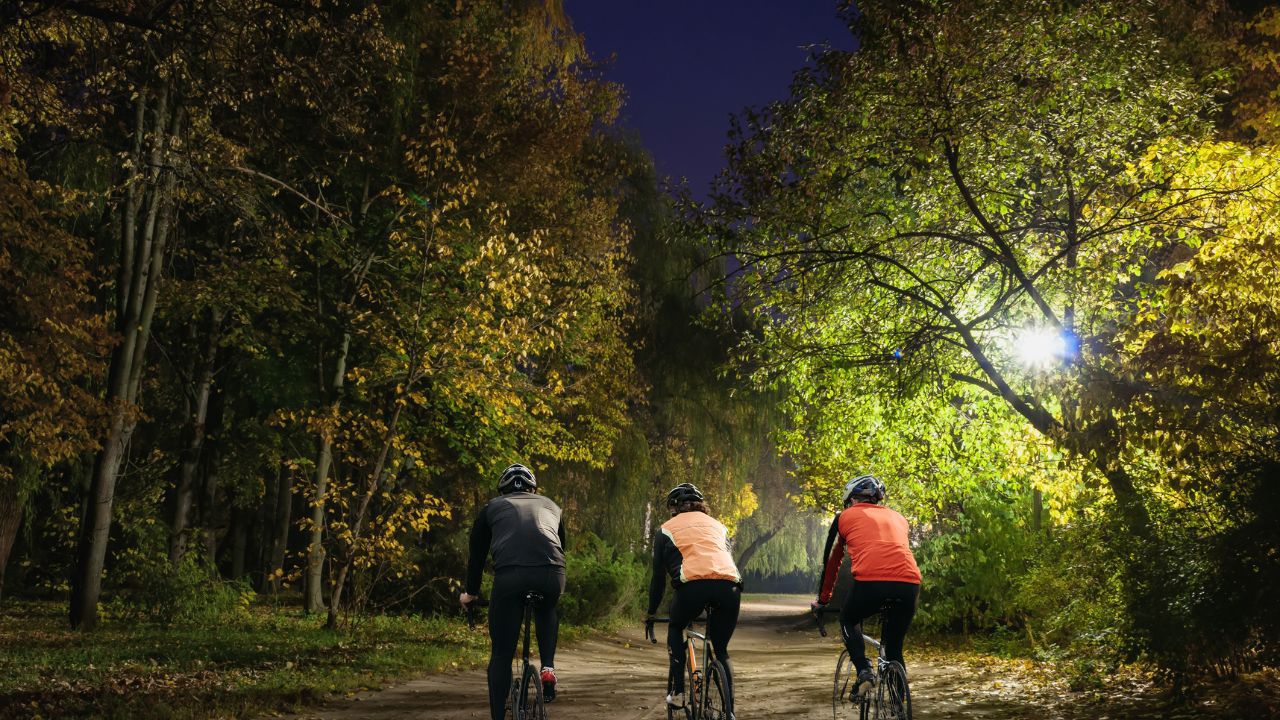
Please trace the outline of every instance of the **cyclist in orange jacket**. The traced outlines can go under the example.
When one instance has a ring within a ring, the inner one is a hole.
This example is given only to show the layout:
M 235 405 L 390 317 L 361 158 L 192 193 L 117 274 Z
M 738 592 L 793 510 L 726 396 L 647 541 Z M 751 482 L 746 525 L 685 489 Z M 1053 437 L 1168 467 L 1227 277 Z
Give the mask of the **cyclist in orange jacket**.
M 728 699 L 727 720 L 733 720 L 733 672 L 727 647 L 735 629 L 739 613 L 742 588 L 741 576 L 733 559 L 726 527 L 710 516 L 703 494 L 691 483 L 683 483 L 670 490 L 666 503 L 673 517 L 662 525 L 655 538 L 653 564 L 646 623 L 652 636 L 653 618 L 661 604 L 666 579 L 670 577 L 675 597 L 670 608 L 667 641 L 669 654 L 668 705 L 677 710 L 685 709 L 684 693 L 685 661 L 683 632 L 705 608 L 709 608 L 707 635 L 725 671 Z
M 845 549 L 851 559 L 853 584 L 840 614 L 840 622 L 847 649 L 858 672 L 857 689 L 863 693 L 872 685 L 873 677 L 862 639 L 861 621 L 878 613 L 887 601 L 895 601 L 889 607 L 882 633 L 882 640 L 887 660 L 903 661 L 903 643 L 915 611 L 920 591 L 921 575 L 909 545 L 907 521 L 901 514 L 880 504 L 886 495 L 885 484 L 873 475 L 862 475 L 847 482 L 843 496 L 844 510 L 833 519 L 826 544 L 824 570 L 815 609 L 821 609 L 830 601 Z

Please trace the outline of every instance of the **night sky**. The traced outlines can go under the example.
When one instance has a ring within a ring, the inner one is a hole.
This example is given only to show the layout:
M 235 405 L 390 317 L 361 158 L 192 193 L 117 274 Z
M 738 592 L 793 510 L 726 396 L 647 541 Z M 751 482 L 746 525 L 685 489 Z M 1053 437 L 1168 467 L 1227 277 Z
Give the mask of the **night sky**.
M 588 52 L 597 59 L 617 58 L 605 76 L 624 85 L 628 97 L 621 122 L 636 131 L 654 156 L 660 176 L 687 177 L 696 196 L 705 196 L 710 180 L 723 165 L 723 152 L 730 116 L 746 108 L 785 98 L 792 73 L 807 62 L 807 46 L 827 42 L 842 50 L 854 47 L 850 33 L 836 15 L 836 0 L 565 0 L 565 7 L 577 31 L 584 35 Z

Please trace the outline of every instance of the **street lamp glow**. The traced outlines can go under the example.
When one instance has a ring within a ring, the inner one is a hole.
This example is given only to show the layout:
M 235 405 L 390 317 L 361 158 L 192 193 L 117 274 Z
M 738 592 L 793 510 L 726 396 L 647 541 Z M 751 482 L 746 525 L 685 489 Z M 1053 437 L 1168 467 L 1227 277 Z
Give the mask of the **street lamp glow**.
M 1068 350 L 1066 340 L 1062 333 L 1049 328 L 1026 328 L 1014 338 L 1014 352 L 1020 362 L 1024 365 L 1030 367 L 1046 367 L 1064 358 Z

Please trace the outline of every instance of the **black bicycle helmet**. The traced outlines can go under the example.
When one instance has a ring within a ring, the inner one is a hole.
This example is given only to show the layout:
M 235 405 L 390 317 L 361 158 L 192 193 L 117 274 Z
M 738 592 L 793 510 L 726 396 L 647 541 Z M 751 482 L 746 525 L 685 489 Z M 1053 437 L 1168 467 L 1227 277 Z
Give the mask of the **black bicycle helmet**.
M 498 484 L 499 492 L 503 494 L 520 491 L 531 491 L 537 488 L 537 481 L 533 471 L 521 464 L 513 464 L 504 470 Z
M 886 487 L 880 479 L 872 475 L 861 475 L 846 483 L 842 500 L 842 505 L 847 505 L 854 499 L 860 502 L 880 503 L 886 495 Z
M 667 506 L 670 508 L 674 507 L 685 501 L 703 501 L 704 497 L 697 487 L 690 483 L 681 483 L 673 488 L 667 495 Z

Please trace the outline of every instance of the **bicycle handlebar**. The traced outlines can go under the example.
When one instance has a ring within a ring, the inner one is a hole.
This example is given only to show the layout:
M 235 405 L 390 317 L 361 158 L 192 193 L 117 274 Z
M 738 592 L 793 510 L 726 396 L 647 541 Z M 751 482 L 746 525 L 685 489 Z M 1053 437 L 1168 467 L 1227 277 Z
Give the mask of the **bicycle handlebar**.
M 814 618 L 818 628 L 820 636 L 824 637 L 828 636 L 822 616 L 831 613 L 838 613 L 840 609 L 825 606 L 815 608 L 811 607 L 810 613 Z M 863 632 L 862 637 L 865 642 L 870 644 L 878 650 L 880 649 L 881 645 L 880 641 L 864 633 Z

